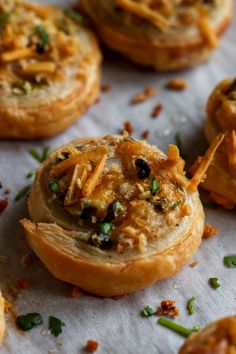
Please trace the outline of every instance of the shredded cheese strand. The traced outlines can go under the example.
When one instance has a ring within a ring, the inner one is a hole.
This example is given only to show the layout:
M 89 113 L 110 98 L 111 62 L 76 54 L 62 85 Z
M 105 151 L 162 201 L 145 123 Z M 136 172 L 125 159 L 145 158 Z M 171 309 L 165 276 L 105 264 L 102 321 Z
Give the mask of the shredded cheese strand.
M 82 190 L 82 194 L 84 197 L 88 197 L 93 192 L 96 187 L 98 183 L 100 174 L 101 174 L 105 164 L 108 154 L 104 154 L 100 160 L 93 173 L 88 179 L 84 185 Z
M 42 61 L 42 62 L 31 63 L 22 69 L 22 73 L 26 75 L 36 75 L 41 73 L 45 73 L 50 74 L 54 73 L 56 69 L 56 64 L 51 62 Z
M 209 16 L 206 10 L 203 6 L 203 5 L 198 3 L 197 2 L 196 7 L 199 13 L 198 27 L 201 34 L 203 38 L 208 44 L 210 49 L 213 49 L 217 47 L 218 43 L 218 39 L 213 27 L 209 18 Z
M 2 53 L 0 57 L 2 62 L 6 63 L 22 59 L 36 57 L 37 55 L 37 54 L 33 49 L 29 48 L 21 48 L 15 50 Z

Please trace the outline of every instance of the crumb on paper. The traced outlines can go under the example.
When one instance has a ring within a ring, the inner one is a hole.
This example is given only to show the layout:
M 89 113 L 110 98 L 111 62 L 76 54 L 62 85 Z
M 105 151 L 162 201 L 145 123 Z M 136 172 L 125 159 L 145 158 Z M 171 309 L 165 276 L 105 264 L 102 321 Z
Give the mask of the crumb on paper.
M 111 89 L 110 85 L 101 85 L 100 88 L 102 93 L 106 93 L 110 91 Z
M 209 224 L 205 224 L 204 228 L 203 237 L 203 238 L 208 239 L 209 239 L 217 235 L 218 233 L 218 229 L 215 227 Z
M 182 91 L 186 89 L 187 89 L 188 85 L 187 81 L 183 79 L 179 78 L 176 78 L 171 80 L 166 84 L 166 88 L 171 90 Z
M 163 109 L 163 105 L 161 104 L 157 104 L 153 109 L 152 114 L 151 112 L 151 117 L 154 119 L 158 118 L 158 117 Z
M 77 286 L 72 286 L 70 292 L 70 297 L 73 298 L 79 298 L 83 293 L 83 291 Z
M 142 91 L 140 92 L 133 97 L 131 101 L 132 104 L 135 104 L 144 102 L 150 98 L 156 95 L 157 91 L 157 90 L 151 87 L 147 87 Z
M 175 289 L 180 289 L 181 285 L 180 287 L 180 284 L 176 283 L 174 286 Z
M 99 343 L 98 345 L 98 342 L 95 341 L 91 339 L 87 341 L 86 345 L 86 349 L 88 352 L 93 353 L 97 351 Z
M 11 193 L 11 189 L 10 188 L 7 188 L 4 190 L 4 194 L 7 195 Z
M 130 136 L 134 131 L 134 128 L 132 124 L 128 121 L 126 121 L 125 123 L 124 121 L 123 128 L 123 129 L 129 133 Z
M 23 279 L 18 279 L 17 282 L 18 286 L 22 289 L 28 289 L 30 286 L 30 284 L 29 281 L 26 279 L 21 278 Z
M 150 133 L 150 131 L 148 130 L 146 130 L 142 132 L 142 137 L 143 139 L 147 139 L 149 137 Z
M 194 261 L 192 262 L 188 265 L 192 268 L 196 267 L 198 264 L 198 262 L 196 261 Z
M 8 204 L 8 200 L 6 199 L 0 199 L 0 213 L 1 213 L 7 208 Z
M 177 309 L 175 305 L 176 303 L 175 301 L 171 300 L 163 300 L 161 303 L 160 307 L 158 308 L 156 313 L 157 313 L 158 316 L 172 316 L 177 317 L 179 314 L 179 309 Z
M 26 254 L 24 255 L 23 255 L 20 261 L 21 265 L 25 267 L 31 267 L 33 264 L 33 258 L 31 254 Z
M 97 97 L 96 101 L 95 99 L 94 105 L 98 104 L 99 102 L 100 104 L 101 98 L 99 97 Z

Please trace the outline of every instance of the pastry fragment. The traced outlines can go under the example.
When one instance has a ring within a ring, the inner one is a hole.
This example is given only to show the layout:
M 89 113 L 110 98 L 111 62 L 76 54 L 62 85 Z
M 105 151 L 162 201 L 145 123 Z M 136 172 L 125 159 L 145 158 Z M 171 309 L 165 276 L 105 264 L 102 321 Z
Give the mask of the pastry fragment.
M 2 295 L 1 290 L 0 293 L 0 346 L 4 338 L 5 330 L 5 320 L 4 315 L 5 301 Z
M 31 220 L 22 220 L 27 242 L 54 276 L 92 293 L 103 296 L 118 296 L 137 290 L 173 275 L 189 262 L 200 244 L 204 227 L 204 215 L 198 192 L 189 190 L 189 182 L 184 173 L 184 163 L 176 146 L 170 144 L 168 157 L 154 146 L 125 136 L 107 136 L 99 138 L 85 138 L 74 141 L 53 152 L 37 171 L 28 204 Z
M 101 38 L 107 46 L 121 53 L 136 63 L 146 66 L 151 66 L 160 71 L 173 70 L 180 69 L 192 66 L 207 59 L 213 50 L 217 47 L 219 39 L 231 21 L 232 13 L 232 0 L 214 0 L 210 1 L 194 0 L 81 0 L 80 5 L 83 12 L 90 17 L 96 28 Z
M 210 324 L 204 329 L 200 332 L 196 334 L 192 334 L 186 341 L 180 350 L 178 354 L 232 354 L 236 353 L 236 316 L 232 316 L 221 319 Z
M 29 139 L 49 137 L 63 130 L 71 124 L 96 100 L 99 90 L 101 55 L 95 37 L 84 23 L 83 19 L 69 10 L 64 10 L 52 5 L 41 5 L 21 0 L 11 0 L 1 2 L 0 7 L 0 132 L 0 138 L 18 138 Z

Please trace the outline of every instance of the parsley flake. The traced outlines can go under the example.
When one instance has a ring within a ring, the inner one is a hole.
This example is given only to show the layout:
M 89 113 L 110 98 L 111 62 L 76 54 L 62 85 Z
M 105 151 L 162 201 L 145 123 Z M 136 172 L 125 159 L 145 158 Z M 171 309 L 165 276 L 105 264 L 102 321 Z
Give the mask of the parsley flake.
M 150 306 L 146 306 L 142 311 L 142 315 L 146 317 L 149 317 L 155 314 L 154 310 Z
M 28 151 L 31 156 L 37 161 L 41 163 L 45 161 L 48 157 L 50 152 L 50 147 L 45 147 L 42 152 L 41 154 L 36 150 L 35 149 L 31 149 Z
M 59 187 L 56 181 L 51 181 L 48 186 L 49 189 L 55 192 L 59 192 Z
M 2 25 L 6 24 L 9 20 L 12 14 L 13 13 L 7 12 L 9 13 L 2 13 L 0 16 L 0 25 Z
M 81 24 L 89 25 L 90 23 L 89 19 L 84 16 L 81 14 L 70 9 L 71 10 L 65 10 L 65 14 L 69 17 L 76 22 L 83 23 Z
M 209 281 L 210 286 L 214 289 L 216 289 L 221 286 L 220 285 L 218 278 L 210 278 Z
M 155 178 L 152 178 L 151 185 L 151 193 L 153 196 L 157 193 L 155 192 L 160 189 L 160 185 L 158 183 Z
M 224 259 L 224 265 L 228 268 L 236 268 L 236 255 L 231 255 L 229 256 L 225 256 Z
M 196 299 L 194 298 L 196 297 L 192 297 L 188 302 L 187 305 L 187 309 L 190 315 L 193 315 L 195 312 L 194 303 Z
M 41 41 L 44 46 L 48 44 L 49 44 L 50 40 L 49 34 L 48 33 L 44 27 L 40 26 L 36 26 L 35 29 Z
M 24 187 L 17 193 L 15 197 L 15 201 L 19 201 L 21 199 L 25 196 L 27 195 L 31 188 L 31 185 L 27 185 Z
M 112 223 L 108 223 L 104 222 L 105 223 L 99 223 L 98 225 L 98 229 L 100 233 L 104 235 L 108 235 L 112 229 L 113 228 L 113 224 Z
M 57 337 L 62 333 L 62 327 L 66 324 L 59 319 L 53 316 L 49 316 L 49 329 L 54 336 Z
M 26 331 L 30 330 L 35 327 L 42 324 L 43 323 L 43 319 L 41 315 L 38 313 L 27 313 L 29 314 L 18 316 L 16 319 L 16 323 L 21 330 Z
M 181 202 L 181 200 L 177 201 L 179 202 L 174 203 L 171 207 L 171 209 L 175 210 L 180 204 Z

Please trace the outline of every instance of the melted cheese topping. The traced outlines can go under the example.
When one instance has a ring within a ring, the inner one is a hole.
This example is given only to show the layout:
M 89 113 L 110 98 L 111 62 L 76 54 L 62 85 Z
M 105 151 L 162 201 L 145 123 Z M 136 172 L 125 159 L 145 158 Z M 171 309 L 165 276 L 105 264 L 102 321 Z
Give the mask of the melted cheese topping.
M 82 53 L 81 46 L 85 44 L 81 42 L 78 33 L 83 26 L 83 18 L 71 12 L 64 11 L 56 6 L 46 6 L 15 0 L 9 0 L 5 1 L 1 1 L 0 8 L 0 92 L 1 96 L 5 95 L 24 96 L 34 91 L 44 89 L 52 84 L 52 82 L 61 82 L 65 80 L 68 67 L 74 66 L 75 76 L 82 77 L 83 69 L 83 64 L 81 59 Z M 80 67 L 77 66 L 79 61 Z
M 46 170 L 46 178 L 44 178 L 51 208 L 56 205 L 70 215 L 80 227 L 88 229 L 93 238 L 101 232 L 109 236 L 115 250 L 119 252 L 129 251 L 134 248 L 143 252 L 147 244 L 155 241 L 177 227 L 182 219 L 191 214 L 191 208 L 187 201 L 185 192 L 188 182 L 184 175 L 183 169 L 184 165 L 183 161 L 180 157 L 177 147 L 171 145 L 167 157 L 154 147 L 139 141 L 124 137 L 111 140 L 107 137 L 103 139 L 95 140 L 88 144 L 74 145 L 68 145 L 56 151 L 51 157 Z

